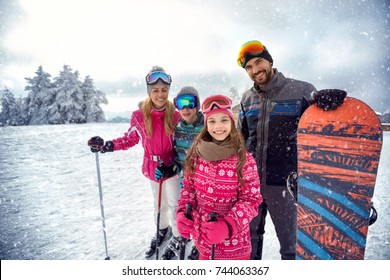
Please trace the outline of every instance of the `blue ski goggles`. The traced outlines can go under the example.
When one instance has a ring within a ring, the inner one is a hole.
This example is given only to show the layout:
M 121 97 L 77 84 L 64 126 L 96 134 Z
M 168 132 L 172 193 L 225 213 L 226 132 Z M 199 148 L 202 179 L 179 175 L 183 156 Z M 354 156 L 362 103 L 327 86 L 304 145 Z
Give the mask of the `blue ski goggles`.
M 185 108 L 192 109 L 197 108 L 198 104 L 198 99 L 196 96 L 189 94 L 184 94 L 174 98 L 174 103 L 175 107 L 179 110 L 183 110 Z
M 159 79 L 166 84 L 170 85 L 172 81 L 171 76 L 166 74 L 167 73 L 161 72 L 152 72 L 146 76 L 146 81 L 148 85 L 153 85 L 157 83 Z

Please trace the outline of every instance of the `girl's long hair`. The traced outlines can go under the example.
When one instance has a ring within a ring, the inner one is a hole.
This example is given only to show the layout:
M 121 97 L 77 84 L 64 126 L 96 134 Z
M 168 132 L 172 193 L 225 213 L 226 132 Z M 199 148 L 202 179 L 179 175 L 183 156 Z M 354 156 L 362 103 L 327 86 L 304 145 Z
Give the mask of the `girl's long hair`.
M 153 135 L 153 125 L 152 121 L 151 112 L 153 109 L 153 103 L 150 97 L 148 97 L 143 103 L 141 109 L 142 114 L 143 112 L 145 126 L 146 130 L 147 136 L 151 138 Z M 174 114 L 175 108 L 172 102 L 168 100 L 167 101 L 165 105 L 164 124 L 164 129 L 166 134 L 168 135 L 172 134 L 175 128 L 174 118 Z
M 236 168 L 237 175 L 240 186 L 245 182 L 242 175 L 242 170 L 246 161 L 246 154 L 247 150 L 245 146 L 245 142 L 241 134 L 237 129 L 232 119 L 232 126 L 231 131 L 229 136 L 231 140 L 233 147 L 236 151 L 238 155 L 238 162 Z M 207 130 L 207 122 L 206 124 L 193 143 L 186 157 L 185 164 L 185 176 L 191 176 L 194 174 L 197 164 L 198 158 L 197 151 L 197 147 L 200 141 L 203 140 L 208 142 L 212 141 L 212 137 Z

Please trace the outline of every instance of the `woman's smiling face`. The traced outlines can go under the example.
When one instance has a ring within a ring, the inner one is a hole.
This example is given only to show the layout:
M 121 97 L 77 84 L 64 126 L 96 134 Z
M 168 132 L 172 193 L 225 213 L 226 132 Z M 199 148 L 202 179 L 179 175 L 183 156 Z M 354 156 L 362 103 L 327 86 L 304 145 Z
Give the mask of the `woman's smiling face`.
M 169 93 L 169 90 L 167 85 L 160 81 L 158 81 L 154 86 L 153 84 L 153 88 L 150 93 L 150 97 L 153 103 L 154 108 L 159 109 L 163 108 L 165 105 L 167 101 Z

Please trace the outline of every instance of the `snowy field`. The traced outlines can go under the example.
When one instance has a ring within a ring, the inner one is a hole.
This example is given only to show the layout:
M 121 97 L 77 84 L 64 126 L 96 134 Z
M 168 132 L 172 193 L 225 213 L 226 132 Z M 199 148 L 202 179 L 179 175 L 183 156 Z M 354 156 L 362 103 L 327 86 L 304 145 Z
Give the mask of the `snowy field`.
M 89 137 L 98 135 L 107 140 L 121 136 L 128 129 L 128 124 L 87 124 L 83 125 L 73 125 L 10 127 L 0 127 L 0 260 L 17 260 L 104 260 L 105 254 L 96 171 L 95 155 L 90 152 L 86 144 Z M 156 230 L 153 219 L 152 208 L 152 197 L 147 179 L 141 174 L 141 165 L 143 153 L 141 146 L 138 145 L 127 151 L 121 151 L 100 155 L 100 160 L 109 257 L 118 260 L 141 260 L 150 241 Z M 366 253 L 365 258 L 371 260 L 390 260 L 390 192 L 388 191 L 390 179 L 390 132 L 385 132 L 379 171 L 373 201 L 378 213 L 378 221 L 369 228 Z M 279 247 L 271 221 L 267 220 L 263 256 L 264 260 L 277 260 Z

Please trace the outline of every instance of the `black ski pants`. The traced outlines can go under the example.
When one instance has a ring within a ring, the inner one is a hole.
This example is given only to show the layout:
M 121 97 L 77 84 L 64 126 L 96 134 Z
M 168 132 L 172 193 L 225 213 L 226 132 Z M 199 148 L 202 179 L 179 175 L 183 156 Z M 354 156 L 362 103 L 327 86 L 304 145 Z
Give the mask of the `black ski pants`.
M 251 259 L 262 259 L 262 243 L 267 212 L 269 213 L 275 228 L 275 229 L 280 246 L 280 254 L 282 260 L 294 260 L 296 252 L 295 245 L 296 247 L 297 212 L 297 206 L 295 201 L 287 190 L 286 186 L 261 185 L 261 191 L 264 201 L 259 207 L 258 215 L 250 222 L 252 250 Z M 266 233 L 264 237 L 267 238 Z

